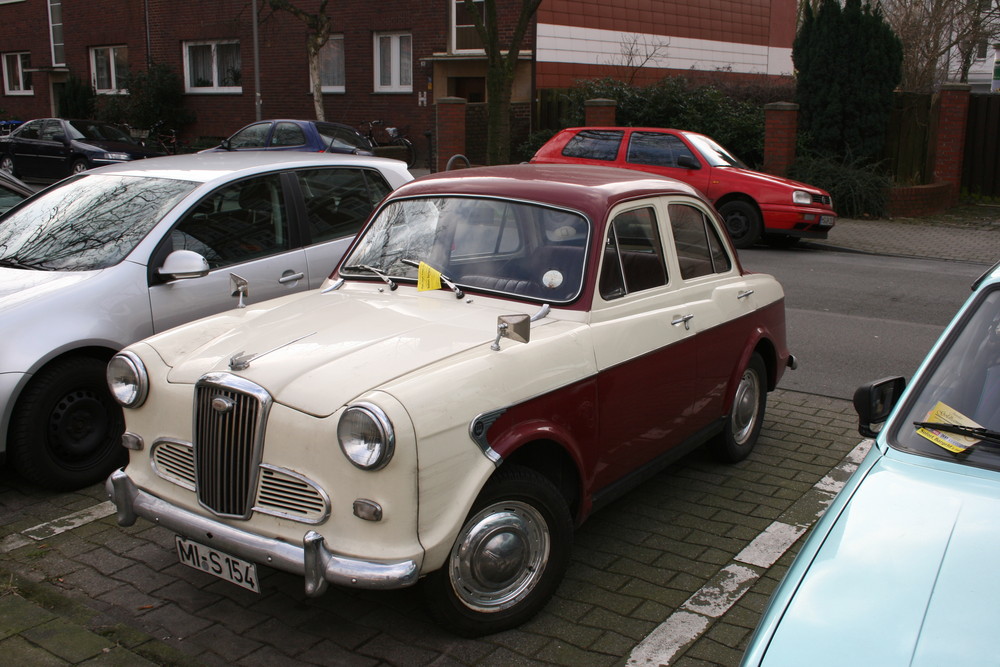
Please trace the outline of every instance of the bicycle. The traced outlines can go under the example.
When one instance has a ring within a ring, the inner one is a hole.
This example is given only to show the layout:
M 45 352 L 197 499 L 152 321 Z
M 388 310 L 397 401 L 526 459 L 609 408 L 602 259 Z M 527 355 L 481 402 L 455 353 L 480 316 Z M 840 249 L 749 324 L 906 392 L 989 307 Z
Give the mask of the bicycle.
M 406 163 L 408 168 L 412 168 L 416 160 L 416 153 L 413 145 L 411 141 L 401 133 L 397 127 L 386 126 L 382 120 L 372 120 L 368 121 L 363 121 L 361 125 L 367 128 L 367 132 L 363 134 L 371 144 L 374 149 L 383 146 L 397 146 L 402 148 L 404 155 L 403 159 Z M 384 128 L 384 135 L 381 141 L 376 137 L 375 126 L 380 126 Z

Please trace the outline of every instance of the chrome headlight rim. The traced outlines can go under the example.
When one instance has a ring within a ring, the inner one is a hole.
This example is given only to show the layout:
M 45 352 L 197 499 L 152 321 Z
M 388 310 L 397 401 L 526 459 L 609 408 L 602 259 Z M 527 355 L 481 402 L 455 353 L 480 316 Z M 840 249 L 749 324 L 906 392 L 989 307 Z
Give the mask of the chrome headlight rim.
M 106 375 L 108 386 L 114 400 L 124 407 L 129 408 L 137 408 L 143 405 L 148 396 L 149 380 L 147 371 L 140 357 L 130 351 L 124 351 L 115 355 L 108 363 Z M 132 387 L 132 389 L 121 391 L 125 387 Z
M 378 406 L 368 402 L 360 402 L 349 405 L 341 416 L 337 428 L 337 436 L 340 447 L 346 458 L 357 468 L 367 471 L 375 471 L 384 468 L 393 457 L 395 445 L 394 429 L 388 415 Z M 356 433 L 345 433 L 345 425 L 350 424 L 347 420 L 356 416 L 362 416 L 368 419 L 379 439 L 361 446 L 344 441 L 350 439 L 356 439 Z M 378 448 L 376 456 L 367 462 L 360 459 L 359 454 L 372 449 L 372 444 Z

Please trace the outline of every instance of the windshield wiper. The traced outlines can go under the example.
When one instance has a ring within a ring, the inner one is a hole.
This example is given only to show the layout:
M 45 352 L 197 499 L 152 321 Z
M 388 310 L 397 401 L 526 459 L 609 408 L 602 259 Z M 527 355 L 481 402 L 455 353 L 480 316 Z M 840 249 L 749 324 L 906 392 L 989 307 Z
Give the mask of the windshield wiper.
M 995 431 L 980 427 L 975 427 L 943 422 L 913 422 L 915 427 L 930 429 L 975 438 L 991 444 L 1000 445 L 1000 432 Z
M 374 274 L 384 281 L 390 287 L 390 291 L 396 290 L 398 286 L 396 282 L 389 277 L 386 273 L 374 267 L 367 265 L 360 264 L 358 265 L 346 266 L 342 269 L 350 271 L 363 270 L 368 271 Z
M 443 282 L 455 293 L 456 298 L 460 299 L 464 297 L 464 291 L 448 277 L 433 267 L 432 268 L 438 273 L 441 280 Z M 412 259 L 400 259 L 401 262 L 410 266 L 419 268 L 420 262 Z

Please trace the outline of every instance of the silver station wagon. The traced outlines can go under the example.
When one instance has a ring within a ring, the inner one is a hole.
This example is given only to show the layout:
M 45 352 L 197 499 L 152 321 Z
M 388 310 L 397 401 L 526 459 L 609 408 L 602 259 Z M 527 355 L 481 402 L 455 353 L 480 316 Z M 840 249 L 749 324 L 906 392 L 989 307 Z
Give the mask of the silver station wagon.
M 63 181 L 7 212 L 0 220 L 0 410 L 0 451 L 27 479 L 52 488 L 71 489 L 98 482 L 124 461 L 122 412 L 109 393 L 105 379 L 105 365 L 118 350 L 141 338 L 228 308 L 318 287 L 326 278 L 375 205 L 393 189 L 412 179 L 401 161 L 348 155 L 256 152 L 211 154 L 157 158 L 90 170 Z

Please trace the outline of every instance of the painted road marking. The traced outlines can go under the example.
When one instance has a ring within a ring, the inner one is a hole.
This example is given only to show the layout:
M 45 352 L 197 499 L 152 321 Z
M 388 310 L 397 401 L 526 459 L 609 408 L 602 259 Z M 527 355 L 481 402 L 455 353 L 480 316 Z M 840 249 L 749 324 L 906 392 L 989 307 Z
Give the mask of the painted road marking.
M 667 667 L 678 653 L 704 634 L 715 620 L 723 616 L 759 579 L 822 515 L 867 453 L 873 443 L 867 439 L 855 447 L 831 473 L 819 481 L 815 486 L 781 515 L 787 521 L 775 521 L 738 554 L 707 583 L 632 650 L 627 663 L 630 667 Z
M 0 553 L 5 553 L 32 543 L 32 540 L 41 541 L 67 531 L 114 514 L 116 509 L 113 503 L 108 501 L 99 504 L 55 520 L 38 525 L 16 534 L 8 535 L 0 541 Z

